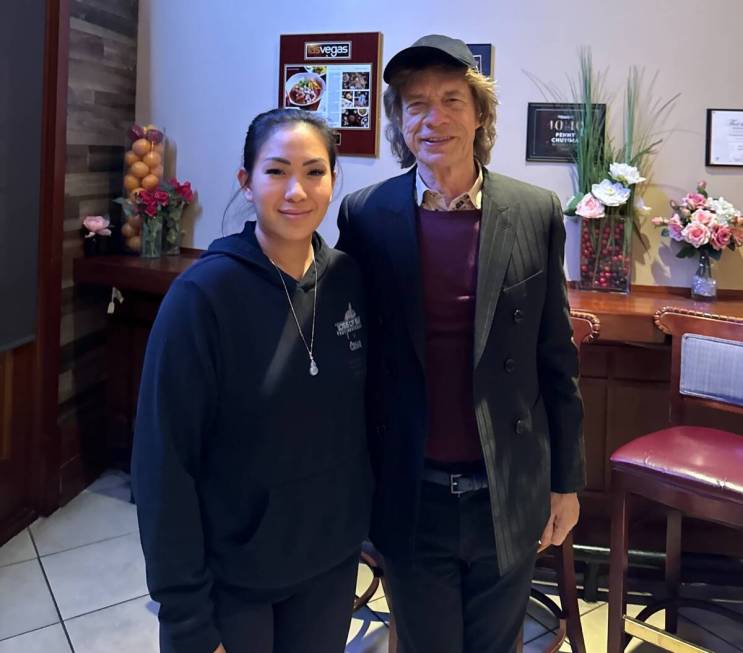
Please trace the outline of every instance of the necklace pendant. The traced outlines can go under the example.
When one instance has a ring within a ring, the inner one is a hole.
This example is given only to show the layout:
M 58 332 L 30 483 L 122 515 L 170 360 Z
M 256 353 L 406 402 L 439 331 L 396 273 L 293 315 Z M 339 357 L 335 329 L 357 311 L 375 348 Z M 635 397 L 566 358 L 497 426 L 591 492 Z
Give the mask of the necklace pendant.
M 318 366 L 317 365 L 314 360 L 311 360 L 311 362 L 309 370 L 311 376 L 316 376 L 319 372 Z

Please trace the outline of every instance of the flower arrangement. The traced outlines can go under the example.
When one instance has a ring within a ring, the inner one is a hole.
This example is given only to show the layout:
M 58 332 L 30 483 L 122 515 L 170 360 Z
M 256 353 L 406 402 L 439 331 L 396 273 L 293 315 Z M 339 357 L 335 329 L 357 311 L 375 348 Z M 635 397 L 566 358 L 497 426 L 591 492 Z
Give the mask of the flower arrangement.
M 713 198 L 709 196 L 706 181 L 698 181 L 696 192 L 689 193 L 678 201 L 672 199 L 670 203 L 673 214 L 670 218 L 664 217 L 655 217 L 651 220 L 654 225 L 662 228 L 662 235 L 682 244 L 675 256 L 682 258 L 699 257 L 699 264 L 691 285 L 692 297 L 699 299 L 714 299 L 716 295 L 716 282 L 712 276 L 710 259 L 719 260 L 725 248 L 735 251 L 736 247 L 743 247 L 743 214 L 723 197 Z
M 190 182 L 181 183 L 174 177 L 168 182 L 162 182 L 152 190 L 141 190 L 131 195 L 131 199 L 121 197 L 115 201 L 122 205 L 127 222 L 122 228 L 122 233 L 131 249 L 139 249 L 142 257 L 157 257 L 162 253 L 164 244 L 166 255 L 178 254 L 180 250 L 181 222 L 183 209 L 194 200 L 194 195 Z M 141 236 L 137 236 L 136 228 L 141 224 Z M 132 243 L 132 239 L 141 238 L 141 242 Z
M 680 201 L 671 200 L 670 207 L 674 212 L 672 217 L 653 217 L 652 222 L 655 226 L 662 227 L 662 235 L 682 244 L 676 256 L 680 258 L 706 255 L 716 260 L 720 259 L 725 248 L 735 251 L 736 247 L 743 247 L 743 213 L 722 197 L 712 198 L 708 195 L 706 182 L 702 180 L 698 183 L 696 192 L 688 193 Z
M 652 158 L 663 141 L 657 134 L 657 129 L 667 118 L 678 98 L 678 94 L 663 102 L 651 102 L 647 115 L 642 116 L 638 109 L 640 96 L 653 87 L 645 88 L 642 71 L 635 67 L 630 68 L 624 95 L 623 128 L 624 143 L 619 147 L 607 136 L 604 115 L 597 111 L 596 97 L 602 93 L 603 76 L 594 72 L 590 50 L 583 49 L 580 54 L 580 71 L 577 83 L 571 83 L 572 96 L 580 106 L 580 120 L 574 157 L 576 166 L 576 191 L 565 208 L 565 215 L 582 217 L 580 253 L 580 286 L 584 289 L 629 291 L 632 235 L 638 213 L 647 211 L 640 194 L 642 185 L 646 181 L 652 166 Z

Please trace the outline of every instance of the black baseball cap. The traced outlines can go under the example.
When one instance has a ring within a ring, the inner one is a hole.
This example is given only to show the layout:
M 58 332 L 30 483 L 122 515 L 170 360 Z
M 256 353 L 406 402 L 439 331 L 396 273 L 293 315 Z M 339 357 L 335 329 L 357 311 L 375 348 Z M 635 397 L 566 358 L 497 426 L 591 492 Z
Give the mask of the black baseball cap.
M 442 35 L 433 34 L 425 36 L 417 40 L 409 47 L 402 50 L 392 57 L 385 67 L 383 74 L 384 81 L 388 83 L 397 70 L 405 66 L 420 67 L 442 63 L 458 65 L 470 68 L 476 68 L 476 63 L 474 57 L 466 44 L 461 40 Z

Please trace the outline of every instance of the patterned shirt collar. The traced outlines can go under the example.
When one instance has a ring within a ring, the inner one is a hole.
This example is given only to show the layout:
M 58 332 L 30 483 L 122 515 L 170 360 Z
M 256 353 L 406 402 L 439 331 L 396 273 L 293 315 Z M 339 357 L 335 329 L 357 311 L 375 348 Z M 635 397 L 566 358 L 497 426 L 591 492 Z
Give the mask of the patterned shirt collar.
M 416 173 L 416 191 L 417 205 L 427 210 L 440 211 L 453 211 L 481 209 L 482 203 L 483 172 L 481 164 L 477 160 L 478 176 L 470 190 L 457 196 L 447 205 L 444 196 L 436 191 L 429 189 L 421 177 L 419 172 Z

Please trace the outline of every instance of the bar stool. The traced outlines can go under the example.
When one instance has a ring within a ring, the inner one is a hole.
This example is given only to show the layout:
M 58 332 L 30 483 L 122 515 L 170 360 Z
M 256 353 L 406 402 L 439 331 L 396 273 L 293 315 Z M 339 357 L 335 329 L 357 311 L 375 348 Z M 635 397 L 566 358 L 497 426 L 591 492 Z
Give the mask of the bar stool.
M 556 548 L 555 559 L 558 582 L 558 587 L 562 608 L 555 603 L 550 597 L 538 590 L 532 589 L 531 596 L 547 608 L 557 619 L 559 625 L 555 635 L 545 649 L 543 653 L 556 653 L 567 637 L 570 643 L 572 653 L 586 653 L 579 612 L 573 551 L 573 538 L 571 532 L 562 544 Z M 369 542 L 365 542 L 362 549 L 361 562 L 370 568 L 373 576 L 370 585 L 354 602 L 354 610 L 366 605 L 381 581 L 385 595 L 389 595 L 384 573 L 382 557 Z M 579 351 L 582 343 L 591 341 L 598 337 L 600 326 L 598 318 L 590 313 L 571 310 L 570 314 L 573 331 L 573 340 Z M 393 613 L 390 608 L 388 653 L 397 653 L 397 637 Z M 523 649 L 523 642 L 518 642 L 519 651 Z
M 671 385 L 672 395 L 670 416 L 672 427 L 642 436 L 619 448 L 611 457 L 613 503 L 609 593 L 608 653 L 621 653 L 632 635 L 668 651 L 689 652 L 707 650 L 683 641 L 676 635 L 679 607 L 686 606 L 711 610 L 743 624 L 743 615 L 709 601 L 694 601 L 680 597 L 682 514 L 743 530 L 743 436 L 716 429 L 682 425 L 685 406 L 694 404 L 743 415 L 743 319 L 714 315 L 677 308 L 663 308 L 655 314 L 655 325 L 672 338 Z M 626 615 L 626 581 L 628 562 L 628 507 L 630 495 L 638 495 L 667 507 L 666 566 L 667 598 L 647 607 L 634 620 Z M 666 609 L 664 631 L 646 624 L 645 620 L 661 609 Z

